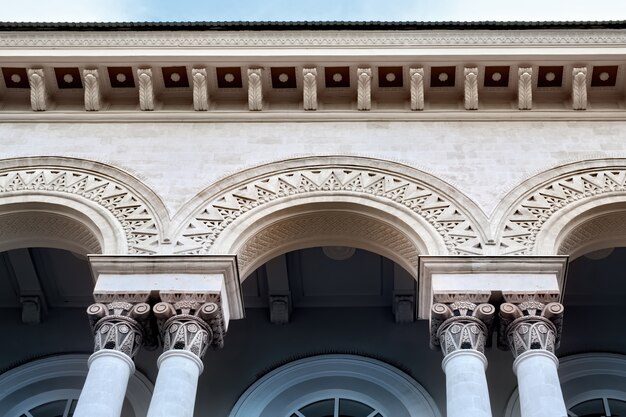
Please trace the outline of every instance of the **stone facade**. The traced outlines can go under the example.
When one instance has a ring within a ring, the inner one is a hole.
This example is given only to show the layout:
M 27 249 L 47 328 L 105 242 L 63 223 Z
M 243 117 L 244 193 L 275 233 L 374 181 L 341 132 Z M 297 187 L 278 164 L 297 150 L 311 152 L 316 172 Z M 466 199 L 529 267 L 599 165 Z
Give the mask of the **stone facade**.
M 246 388 L 288 361 L 327 352 L 379 357 L 408 372 L 420 404 L 399 397 L 387 409 L 361 380 L 361 394 L 334 387 L 335 417 L 346 400 L 370 404 L 370 417 L 415 415 L 481 416 L 565 417 L 574 406 L 559 386 L 557 351 L 567 324 L 566 274 L 568 262 L 590 251 L 626 245 L 623 223 L 626 195 L 626 122 L 623 91 L 626 30 L 609 26 L 598 29 L 370 31 L 337 30 L 236 32 L 172 31 L 0 31 L 0 139 L 0 248 L 4 251 L 45 246 L 89 256 L 95 302 L 87 310 L 95 347 L 74 416 L 81 417 L 232 415 L 263 390 L 243 395 Z M 359 312 L 296 310 L 284 253 L 319 247 L 356 248 L 381 255 L 411 279 L 407 287 L 394 271 L 393 319 L 380 321 L 371 302 Z M 260 269 L 273 271 L 266 287 L 270 325 L 255 308 L 244 309 L 242 284 Z M 46 287 L 33 290 L 15 270 L 24 323 L 38 323 L 48 306 Z M 154 384 L 150 406 L 131 410 L 124 404 L 126 387 L 136 363 Z M 320 400 L 301 390 L 298 401 L 281 392 L 279 406 L 268 401 L 258 415 L 306 416 L 306 401 Z M 37 336 L 9 321 L 5 325 L 26 338 Z M 305 343 L 306 336 L 325 329 L 331 334 Z M 379 386 L 388 395 L 403 377 Z M 516 407 L 506 405 L 517 383 L 518 390 Z M 50 333 L 61 331 L 60 325 L 42 323 Z M 360 364 L 376 373 L 388 368 Z M 512 358 L 495 350 L 494 345 L 512 352 Z M 444 361 L 426 348 L 441 349 Z M 29 354 L 2 365 L 8 369 Z M 50 302 L 50 316 L 60 314 Z

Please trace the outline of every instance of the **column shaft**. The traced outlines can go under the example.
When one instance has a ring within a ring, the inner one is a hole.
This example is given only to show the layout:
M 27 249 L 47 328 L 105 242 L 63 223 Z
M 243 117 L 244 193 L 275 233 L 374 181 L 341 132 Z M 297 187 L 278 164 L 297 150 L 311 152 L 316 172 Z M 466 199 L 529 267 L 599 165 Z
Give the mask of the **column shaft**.
M 202 362 L 194 353 L 184 350 L 170 350 L 163 353 L 158 359 L 159 371 L 147 417 L 193 417 L 198 380 L 203 368 Z
M 513 368 L 518 380 L 521 413 L 521 417 L 568 417 L 557 373 L 558 361 L 555 355 L 546 350 L 529 350 L 519 355 L 514 362 Z
M 467 349 L 452 352 L 445 357 L 442 364 L 446 377 L 447 417 L 492 417 L 485 370 L 487 365 L 487 360 L 483 354 L 475 350 Z
M 79 398 L 74 417 L 120 417 L 127 387 L 130 375 L 134 373 L 135 367 L 133 361 L 125 354 L 115 350 L 103 349 L 91 355 L 89 359 L 89 372 L 84 386 Z

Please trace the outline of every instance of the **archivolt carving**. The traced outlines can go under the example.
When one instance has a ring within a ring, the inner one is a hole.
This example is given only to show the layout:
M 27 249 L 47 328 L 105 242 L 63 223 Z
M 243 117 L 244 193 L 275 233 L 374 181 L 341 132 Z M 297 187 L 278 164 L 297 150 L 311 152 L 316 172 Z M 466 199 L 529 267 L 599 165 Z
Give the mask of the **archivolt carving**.
M 31 192 L 48 193 L 52 195 L 69 194 L 86 199 L 108 210 L 119 223 L 126 237 L 129 253 L 155 253 L 159 242 L 160 228 L 153 207 L 137 192 L 121 182 L 103 174 L 76 168 L 62 167 L 38 166 L 31 160 L 24 160 L 24 165 L 33 167 L 20 169 L 10 168 L 0 169 L 0 196 Z M 86 242 L 87 247 L 97 249 L 93 243 Z M 101 166 L 102 171 L 111 170 L 108 166 Z M 61 162 L 62 158 L 49 158 Z M 14 161 L 10 161 L 5 165 L 14 165 Z
M 434 187 L 412 177 L 391 173 L 379 168 L 369 168 L 338 164 L 331 166 L 314 166 L 272 172 L 234 185 L 211 197 L 186 220 L 177 244 L 182 249 L 178 253 L 200 254 L 209 253 L 213 244 L 226 229 L 241 216 L 269 202 L 299 195 L 332 195 L 336 193 L 360 195 L 412 212 L 414 216 L 422 218 L 441 236 L 449 254 L 483 254 L 483 244 L 479 229 L 467 211 L 467 206 L 462 206 Z M 376 161 L 379 166 L 382 161 Z
M 546 222 L 557 212 L 575 202 L 603 194 L 626 191 L 626 168 L 605 169 L 599 168 L 593 168 L 586 171 L 563 175 L 556 179 L 544 184 L 525 196 L 507 215 L 501 234 L 500 250 L 502 254 L 526 255 L 532 254 L 535 247 L 537 236 Z
M 319 245 L 318 243 L 306 241 L 306 237 L 318 238 L 322 236 L 329 241 L 336 239 L 347 239 L 357 247 L 359 242 L 364 242 L 368 245 L 372 244 L 385 249 L 404 261 L 399 264 L 410 265 L 414 271 L 417 267 L 418 252 L 414 243 L 405 235 L 394 227 L 369 217 L 349 212 L 331 211 L 327 212 L 311 213 L 289 218 L 271 225 L 253 236 L 244 244 L 238 255 L 238 264 L 243 277 L 255 267 L 253 263 L 281 245 L 293 244 L 304 240 L 308 243 Z

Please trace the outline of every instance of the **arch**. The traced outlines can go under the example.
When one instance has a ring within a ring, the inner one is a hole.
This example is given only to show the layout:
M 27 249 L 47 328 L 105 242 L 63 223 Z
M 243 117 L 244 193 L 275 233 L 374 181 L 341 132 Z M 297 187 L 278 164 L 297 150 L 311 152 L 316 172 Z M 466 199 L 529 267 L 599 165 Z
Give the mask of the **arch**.
M 573 241 L 565 245 L 569 231 L 573 231 L 575 227 L 592 219 L 605 211 L 609 212 L 622 204 L 626 204 L 626 159 L 598 159 L 564 165 L 539 174 L 526 181 L 506 196 L 496 210 L 494 216 L 496 228 L 496 239 L 499 253 L 505 255 L 550 255 L 561 253 L 565 250 L 577 250 Z
M 88 371 L 88 354 L 66 354 L 35 360 L 8 371 L 0 375 L 0 415 L 13 416 L 21 415 L 25 411 L 32 407 L 57 399 L 77 399 L 84 384 Z M 153 389 L 152 383 L 140 372 L 136 371 L 131 377 L 128 384 L 126 398 L 136 417 L 146 415 Z
M 291 362 L 269 373 L 253 384 L 239 399 L 228 417 L 287 417 L 300 407 L 318 400 L 335 397 L 340 397 L 365 403 L 379 410 L 385 417 L 440 417 L 441 415 L 434 401 L 424 388 L 409 376 L 392 366 L 373 359 L 352 355 L 321 355 Z
M 208 253 L 230 253 L 243 247 L 239 242 L 267 228 L 273 216 L 309 213 L 315 211 L 322 212 L 326 206 L 380 220 L 387 215 L 386 223 L 407 237 L 421 253 L 438 254 L 482 254 L 485 239 L 483 232 L 486 222 L 483 212 L 470 200 L 452 186 L 433 176 L 401 164 L 371 158 L 329 156 L 297 158 L 263 165 L 225 178 L 197 195 L 174 217 L 176 245 L 181 248 L 179 253 L 199 254 Z
M 3 236 L 2 250 L 18 247 L 48 245 L 81 253 L 98 252 L 108 254 L 141 253 L 156 253 L 169 217 L 165 208 L 159 197 L 140 181 L 126 172 L 104 164 L 80 159 L 55 157 L 30 157 L 0 160 L 0 232 Z
M 619 390 L 615 387 L 626 387 L 626 355 L 603 353 L 585 354 L 572 355 L 560 359 L 559 378 L 566 406 L 568 409 L 575 405 L 587 400 L 600 397 L 604 395 L 609 397 L 626 401 L 626 389 Z M 509 399 L 505 413 L 505 417 L 521 417 L 519 406 L 519 393 L 517 387 Z

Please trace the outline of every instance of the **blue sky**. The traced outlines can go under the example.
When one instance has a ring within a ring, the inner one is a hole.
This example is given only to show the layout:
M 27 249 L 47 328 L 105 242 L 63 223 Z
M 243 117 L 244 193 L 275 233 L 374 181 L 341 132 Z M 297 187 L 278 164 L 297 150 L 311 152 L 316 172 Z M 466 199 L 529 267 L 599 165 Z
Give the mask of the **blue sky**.
M 34 0 L 28 1 L 0 0 L 0 21 L 203 21 L 264 20 L 341 20 L 422 21 L 531 20 L 626 20 L 626 0 L 595 0 L 591 1 L 573 0 L 473 0 L 312 0 L 307 1 L 295 0 L 84 0 Z

